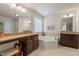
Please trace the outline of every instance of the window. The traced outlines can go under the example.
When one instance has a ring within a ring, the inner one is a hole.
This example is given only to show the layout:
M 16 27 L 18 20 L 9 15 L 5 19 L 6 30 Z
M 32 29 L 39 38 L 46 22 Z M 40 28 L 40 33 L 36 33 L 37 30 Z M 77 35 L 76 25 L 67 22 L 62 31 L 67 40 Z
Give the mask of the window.
M 35 17 L 34 22 L 34 32 L 42 32 L 42 22 L 41 18 L 37 17 Z

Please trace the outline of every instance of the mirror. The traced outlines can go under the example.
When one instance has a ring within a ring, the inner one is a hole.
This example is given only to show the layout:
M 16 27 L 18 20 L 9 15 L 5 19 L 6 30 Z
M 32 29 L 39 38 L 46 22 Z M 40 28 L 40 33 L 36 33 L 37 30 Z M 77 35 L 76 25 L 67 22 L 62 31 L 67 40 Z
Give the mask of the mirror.
M 26 18 L 19 18 L 18 21 L 18 32 L 31 32 L 32 31 L 31 24 L 32 26 L 31 21 L 31 17 L 26 17 L 28 18 L 24 17 Z
M 73 17 L 66 17 L 68 18 L 63 18 L 63 20 L 61 22 L 61 31 L 72 32 L 73 30 Z
M 4 34 L 16 32 L 16 27 L 15 29 L 16 25 L 15 23 L 17 22 L 15 22 L 16 20 L 12 18 L 0 16 L 0 32 L 6 33 Z
M 28 31 L 31 32 L 32 31 L 31 26 L 31 17 L 20 17 L 14 18 L 4 17 L 0 16 L 0 32 L 3 32 L 4 34 L 13 33 L 20 32 L 24 32 Z

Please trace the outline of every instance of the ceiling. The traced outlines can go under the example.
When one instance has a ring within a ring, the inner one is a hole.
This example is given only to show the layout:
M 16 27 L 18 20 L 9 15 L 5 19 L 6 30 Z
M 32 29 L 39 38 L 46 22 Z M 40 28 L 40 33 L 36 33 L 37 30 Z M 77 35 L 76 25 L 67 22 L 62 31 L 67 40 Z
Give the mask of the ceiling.
M 5 3 L 7 4 L 3 3 L 0 3 L 0 16 L 12 17 L 16 17 L 15 14 L 19 14 L 19 16 L 23 17 L 21 16 L 26 17 L 27 13 L 28 12 L 23 13 L 25 12 L 21 12 L 15 9 L 10 8 L 9 4 Z
M 79 4 L 77 3 L 29 3 L 27 4 L 22 4 L 24 5 L 34 10 L 35 10 L 41 14 L 45 16 L 57 14 L 58 13 L 71 8 L 79 7 Z
M 26 9 L 28 7 L 29 8 L 36 11 L 42 15 L 45 16 L 53 15 L 58 13 L 64 10 L 71 8 L 78 7 L 79 5 L 79 4 L 75 3 L 19 3 L 19 5 L 21 5 L 25 7 Z M 2 4 L 1 2 L 0 7 L 0 15 L 5 16 L 14 17 L 16 15 L 14 15 L 16 11 L 11 9 L 12 8 L 8 8 L 10 7 L 6 4 Z M 18 12 L 21 16 L 25 16 L 26 13 L 22 13 Z

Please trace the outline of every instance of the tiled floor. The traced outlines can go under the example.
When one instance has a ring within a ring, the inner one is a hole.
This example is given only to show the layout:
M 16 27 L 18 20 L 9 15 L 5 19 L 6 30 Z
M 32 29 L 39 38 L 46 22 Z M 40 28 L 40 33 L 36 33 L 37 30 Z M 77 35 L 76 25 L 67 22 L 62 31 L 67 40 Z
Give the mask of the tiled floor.
M 37 49 L 28 56 L 79 56 L 79 49 L 76 49 L 62 46 L 58 45 L 57 41 L 53 41 L 49 42 L 51 41 L 46 42 L 48 41 L 44 41 L 49 39 L 52 40 L 53 39 L 54 40 L 54 37 L 52 38 L 49 37 L 51 36 L 42 36 L 41 38 L 40 36 L 39 44 L 39 48 Z M 51 44 L 52 43 L 54 44 Z
M 58 48 L 48 49 L 40 47 L 29 55 L 30 56 L 79 56 L 79 50 L 77 49 L 75 49 L 67 47 L 59 46 Z

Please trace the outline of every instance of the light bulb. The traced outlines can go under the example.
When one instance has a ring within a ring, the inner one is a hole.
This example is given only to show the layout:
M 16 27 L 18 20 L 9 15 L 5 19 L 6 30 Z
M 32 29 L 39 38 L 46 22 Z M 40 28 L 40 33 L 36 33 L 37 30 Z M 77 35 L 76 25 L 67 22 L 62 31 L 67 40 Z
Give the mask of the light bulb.
M 23 7 L 21 10 L 22 12 L 26 12 L 26 11 Z
M 67 15 L 62 16 L 65 18 L 67 18 Z
M 9 4 L 10 8 L 12 9 L 16 9 L 17 7 L 17 5 L 15 4 Z
M 16 4 L 10 4 L 12 5 L 10 6 L 15 8 L 16 6 Z
M 17 9 L 20 10 L 21 8 L 21 6 L 18 6 Z
M 69 17 L 72 17 L 73 15 L 74 14 L 69 14 Z

